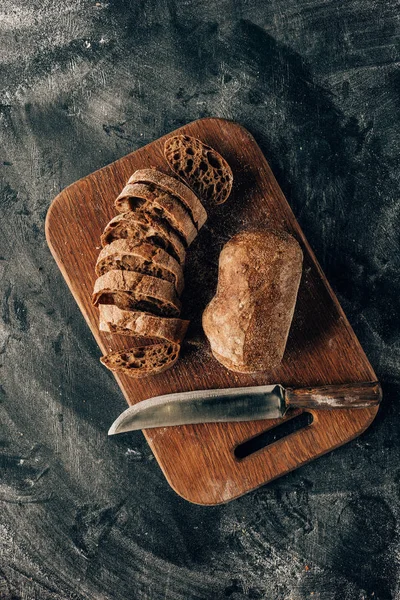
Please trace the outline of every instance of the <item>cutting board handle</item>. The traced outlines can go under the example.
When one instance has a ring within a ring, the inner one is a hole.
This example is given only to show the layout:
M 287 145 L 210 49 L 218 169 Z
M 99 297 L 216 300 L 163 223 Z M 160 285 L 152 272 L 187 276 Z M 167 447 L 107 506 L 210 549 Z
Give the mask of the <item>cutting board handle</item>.
M 292 388 L 286 388 L 285 400 L 288 406 L 299 408 L 331 409 L 335 408 L 368 408 L 379 404 L 382 398 L 382 390 L 379 382 L 365 382 L 361 383 L 354 383 L 330 385 L 320 387 Z

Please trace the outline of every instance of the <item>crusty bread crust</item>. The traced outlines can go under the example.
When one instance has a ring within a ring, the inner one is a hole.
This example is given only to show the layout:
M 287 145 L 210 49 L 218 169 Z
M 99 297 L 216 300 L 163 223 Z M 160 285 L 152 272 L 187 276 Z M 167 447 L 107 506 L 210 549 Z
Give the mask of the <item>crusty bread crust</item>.
M 168 342 L 146 346 L 135 347 L 128 350 L 117 351 L 101 357 L 100 360 L 107 368 L 113 371 L 120 372 L 136 379 L 160 373 L 172 367 L 179 357 L 180 345 Z
M 130 311 L 122 310 L 115 306 L 111 305 L 99 305 L 100 320 L 99 327 L 101 331 L 120 335 L 159 338 L 167 340 L 174 343 L 179 343 L 183 340 L 189 324 L 189 321 L 176 318 L 167 318 L 155 316 L 151 314 L 139 311 Z
M 195 225 L 198 231 L 202 227 L 207 219 L 207 213 L 199 198 L 196 195 L 189 187 L 180 181 L 161 172 L 155 169 L 141 169 L 134 172 L 128 181 L 128 184 L 133 183 L 152 183 L 169 192 L 178 198 L 188 210 Z
M 220 255 L 217 293 L 206 308 L 202 317 L 203 328 L 210 343 L 213 354 L 223 365 L 232 370 L 242 372 L 273 371 L 282 360 L 293 315 L 302 271 L 302 251 L 297 241 L 284 231 L 263 230 L 243 232 L 236 235 L 225 245 Z
M 138 309 L 153 313 L 159 316 L 167 316 L 176 317 L 180 315 L 181 303 L 176 293 L 175 288 L 173 283 L 164 280 L 134 272 L 115 270 L 107 272 L 96 280 L 92 300 L 94 305 L 103 304 L 114 304 L 123 310 Z
M 234 363 L 227 358 L 219 354 L 214 349 L 212 351 L 213 356 L 225 367 L 230 370 L 241 373 L 253 373 L 255 372 L 253 367 L 247 365 L 237 364 Z
M 182 265 L 184 264 L 186 252 L 183 244 L 171 228 L 166 226 L 161 220 L 140 212 L 134 211 L 130 211 L 116 216 L 107 224 L 101 237 L 101 243 L 103 247 L 117 239 L 130 239 L 134 241 L 139 241 L 148 240 L 163 248 L 173 256 Z
M 127 184 L 115 201 L 115 208 L 120 212 L 125 212 L 137 209 L 150 215 L 157 218 L 165 219 L 170 226 L 179 234 L 186 246 L 189 246 L 197 236 L 197 230 L 188 212 L 176 197 L 153 184 L 149 183 L 132 183 Z
M 95 270 L 98 276 L 104 275 L 107 271 L 114 270 L 123 270 L 132 271 L 145 274 L 172 282 L 173 282 L 179 295 L 182 293 L 184 285 L 184 278 L 182 268 L 176 260 L 161 248 L 150 243 L 142 242 L 138 244 L 128 239 L 117 239 L 104 247 L 101 251 L 98 257 Z
M 220 204 L 225 202 L 231 193 L 233 178 L 232 170 L 224 158 L 214 149 L 194 137 L 182 135 L 167 138 L 164 148 L 164 154 L 169 164 L 176 174 L 189 185 L 200 198 L 211 203 Z

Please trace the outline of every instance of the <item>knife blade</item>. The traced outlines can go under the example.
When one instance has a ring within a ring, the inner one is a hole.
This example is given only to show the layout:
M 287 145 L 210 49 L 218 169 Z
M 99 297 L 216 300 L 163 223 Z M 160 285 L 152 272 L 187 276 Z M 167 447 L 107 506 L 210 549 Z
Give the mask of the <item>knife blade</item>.
M 290 407 L 314 409 L 329 409 L 370 408 L 380 403 L 382 396 L 381 385 L 377 382 L 363 382 L 301 388 L 284 388 L 281 384 L 235 388 L 190 391 L 163 395 L 144 400 L 126 409 L 114 422 L 109 430 L 108 435 L 149 428 L 213 422 L 233 422 L 282 418 Z

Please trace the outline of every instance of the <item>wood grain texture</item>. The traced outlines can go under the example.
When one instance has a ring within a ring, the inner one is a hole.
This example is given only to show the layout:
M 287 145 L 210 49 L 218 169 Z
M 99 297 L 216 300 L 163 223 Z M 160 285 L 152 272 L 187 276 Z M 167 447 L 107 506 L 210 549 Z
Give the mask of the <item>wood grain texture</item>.
M 235 122 L 218 119 L 202 119 L 173 132 L 192 135 L 214 147 L 227 159 L 233 170 L 234 182 L 232 197 L 221 207 L 208 207 L 209 220 L 190 249 L 185 271 L 187 285 L 183 298 L 184 306 L 183 317 L 192 319 L 180 361 L 168 372 L 136 383 L 125 376 L 115 376 L 129 405 L 155 395 L 186 390 L 245 386 L 277 382 L 294 387 L 372 381 L 377 378 L 259 148 L 249 133 Z M 282 365 L 271 374 L 243 375 L 227 371 L 212 357 L 200 327 L 201 312 L 215 291 L 218 255 L 223 243 L 239 230 L 261 225 L 283 228 L 298 238 L 304 253 L 304 267 L 294 319 Z M 145 436 L 171 486 L 186 499 L 199 504 L 216 504 L 229 501 L 349 441 L 366 429 L 376 415 L 377 407 L 342 411 L 313 411 L 313 424 L 242 460 L 235 459 L 234 450 L 237 445 L 276 425 L 277 421 L 225 424 L 206 424 L 148 430 Z M 85 318 L 103 353 L 129 347 L 133 340 L 98 332 L 98 312 L 90 302 L 95 277 L 94 268 L 100 247 L 100 235 L 105 225 L 115 214 L 113 202 L 134 170 L 151 166 L 167 171 L 168 167 L 162 152 L 166 136 L 67 187 L 52 203 L 46 219 L 46 237 L 51 250 Z
M 363 382 L 354 384 L 340 384 L 317 387 L 317 388 L 310 387 L 293 389 L 289 388 L 285 390 L 285 398 L 288 405 L 294 408 L 312 408 L 323 409 L 342 408 L 346 409 L 351 408 L 361 408 L 372 407 L 378 405 L 382 398 L 382 390 L 379 382 Z

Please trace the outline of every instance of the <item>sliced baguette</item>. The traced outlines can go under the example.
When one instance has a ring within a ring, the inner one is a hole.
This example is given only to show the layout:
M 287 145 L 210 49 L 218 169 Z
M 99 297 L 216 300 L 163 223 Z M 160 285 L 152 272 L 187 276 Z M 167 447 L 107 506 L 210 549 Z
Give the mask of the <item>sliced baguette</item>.
M 183 292 L 184 280 L 182 268 L 178 262 L 163 249 L 148 242 L 137 243 L 128 239 L 117 239 L 104 247 L 101 251 L 98 257 L 95 269 L 98 276 L 102 276 L 107 272 L 111 270 L 121 270 L 132 271 L 145 274 L 165 280 L 173 283 L 179 295 Z
M 175 173 L 188 184 L 201 199 L 218 204 L 224 203 L 230 194 L 232 188 L 233 178 L 232 170 L 224 158 L 215 150 L 194 137 L 179 135 L 167 139 L 164 148 L 164 154 L 169 164 Z
M 133 211 L 128 212 L 119 214 L 108 223 L 101 237 L 101 243 L 103 247 L 117 239 L 130 239 L 134 241 L 138 241 L 147 240 L 161 247 L 171 254 L 183 266 L 185 259 L 185 247 L 178 237 L 169 226 L 165 225 L 162 221 L 144 213 Z
M 154 345 L 136 347 L 126 350 L 113 352 L 100 358 L 101 363 L 112 371 L 120 372 L 134 378 L 141 378 L 160 373 L 172 367 L 178 358 L 180 349 L 180 345 L 169 342 L 153 344 Z
M 176 318 L 167 318 L 155 316 L 148 313 L 137 311 L 130 311 L 122 310 L 115 306 L 111 305 L 100 305 L 99 310 L 100 318 L 99 327 L 101 331 L 128 336 L 138 336 L 164 339 L 174 343 L 178 343 L 182 342 L 188 327 L 189 321 Z
M 160 316 L 176 317 L 180 315 L 181 303 L 176 293 L 173 283 L 150 276 L 128 271 L 113 270 L 107 272 L 96 280 L 92 300 L 94 305 L 103 304 L 114 304 L 124 310 L 130 310 L 134 309 L 141 310 Z
M 189 187 L 180 181 L 161 172 L 155 169 L 141 169 L 132 174 L 127 184 L 134 183 L 151 183 L 158 186 L 164 190 L 166 190 L 178 198 L 190 213 L 192 219 L 198 231 L 202 227 L 207 219 L 207 213 L 199 198 L 196 195 Z
M 189 246 L 197 236 L 197 231 L 191 218 L 188 212 L 176 197 L 151 183 L 135 183 L 126 185 L 118 197 L 115 202 L 115 208 L 120 212 L 125 212 L 137 209 L 150 215 L 157 218 L 164 219 L 180 236 L 183 240 L 185 245 Z

